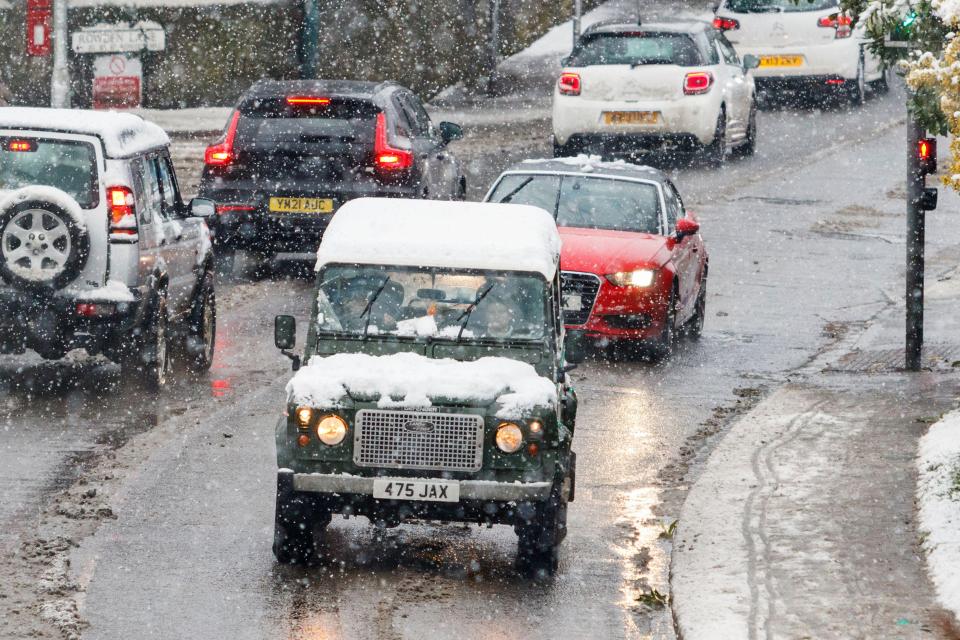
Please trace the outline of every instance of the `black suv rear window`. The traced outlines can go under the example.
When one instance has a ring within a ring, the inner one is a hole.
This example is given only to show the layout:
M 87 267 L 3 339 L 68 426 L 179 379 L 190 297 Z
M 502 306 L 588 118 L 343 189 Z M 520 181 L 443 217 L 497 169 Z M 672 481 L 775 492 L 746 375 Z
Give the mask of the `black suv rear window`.
M 99 203 L 95 148 L 91 143 L 67 140 L 26 138 L 0 138 L 0 191 L 38 185 L 55 187 L 67 193 L 77 201 L 81 208 L 95 208 Z
M 289 144 L 326 146 L 332 144 L 374 143 L 376 116 L 379 110 L 371 101 L 355 99 L 337 98 L 314 98 L 303 96 L 293 96 L 251 100 L 241 105 L 236 144 L 242 148 L 270 149 Z
M 568 62 L 568 66 L 669 64 L 683 66 L 696 66 L 702 64 L 701 52 L 693 38 L 686 34 L 667 32 L 639 32 L 603 33 L 588 36 L 577 45 Z

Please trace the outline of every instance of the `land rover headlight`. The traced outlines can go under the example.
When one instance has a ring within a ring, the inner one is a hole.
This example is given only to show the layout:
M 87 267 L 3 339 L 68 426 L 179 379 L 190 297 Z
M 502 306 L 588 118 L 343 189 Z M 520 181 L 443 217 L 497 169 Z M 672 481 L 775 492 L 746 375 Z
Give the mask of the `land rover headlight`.
M 520 449 L 523 443 L 523 434 L 521 428 L 514 423 L 504 422 L 499 425 L 496 432 L 495 439 L 497 445 L 500 450 L 506 453 L 513 453 Z
M 344 419 L 334 414 L 330 414 L 322 417 L 317 426 L 317 436 L 320 441 L 329 446 L 333 446 L 340 443 L 344 440 L 347 430 L 347 425 Z
M 649 269 L 640 269 L 638 270 L 613 273 L 606 276 L 609 282 L 617 286 L 630 286 L 644 288 L 651 286 L 654 282 L 655 270 Z
M 301 406 L 296 409 L 295 414 L 295 420 L 298 427 L 304 428 L 309 426 L 313 418 L 313 409 L 309 407 L 305 407 Z

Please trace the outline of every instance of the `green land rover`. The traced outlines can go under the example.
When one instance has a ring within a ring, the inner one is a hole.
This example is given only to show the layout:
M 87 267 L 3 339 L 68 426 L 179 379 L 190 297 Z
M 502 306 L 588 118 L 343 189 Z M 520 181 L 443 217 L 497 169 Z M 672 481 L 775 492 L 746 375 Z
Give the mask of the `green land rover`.
M 274 553 L 280 563 L 305 563 L 314 557 L 316 540 L 335 514 L 366 516 L 375 526 L 388 527 L 410 520 L 455 521 L 513 525 L 519 537 L 518 565 L 524 570 L 555 571 L 558 545 L 565 536 L 567 504 L 574 498 L 575 456 L 571 449 L 577 403 L 566 374 L 578 348 L 571 344 L 566 357 L 558 264 L 560 241 L 551 215 L 530 206 L 386 199 L 358 199 L 345 204 L 332 219 L 318 251 L 317 280 L 304 357 L 292 354 L 296 331 L 293 317 L 277 316 L 275 342 L 293 361 L 296 372 L 287 387 L 286 412 L 276 428 L 278 471 Z

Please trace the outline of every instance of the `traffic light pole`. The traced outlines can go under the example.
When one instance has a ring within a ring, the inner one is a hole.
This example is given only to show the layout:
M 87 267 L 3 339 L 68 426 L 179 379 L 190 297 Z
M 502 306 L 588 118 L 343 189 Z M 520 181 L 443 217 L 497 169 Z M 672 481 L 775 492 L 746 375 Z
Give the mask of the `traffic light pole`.
M 907 125 L 907 188 L 906 281 L 906 329 L 905 366 L 908 371 L 918 371 L 921 366 L 923 339 L 924 288 L 924 272 L 925 212 L 920 202 L 925 188 L 925 179 L 917 152 L 918 146 L 925 133 L 914 115 L 909 114 Z

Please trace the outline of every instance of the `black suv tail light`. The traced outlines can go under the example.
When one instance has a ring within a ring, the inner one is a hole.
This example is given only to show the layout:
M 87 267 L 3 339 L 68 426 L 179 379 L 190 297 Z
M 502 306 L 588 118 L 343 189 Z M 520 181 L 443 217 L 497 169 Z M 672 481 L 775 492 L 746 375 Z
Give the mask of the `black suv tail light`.
M 230 165 L 234 158 L 234 153 L 233 149 L 236 132 L 240 115 L 238 111 L 234 111 L 229 122 L 225 135 L 221 141 L 210 146 L 205 150 L 204 159 L 206 165 L 211 166 L 222 167 Z
M 374 146 L 374 158 L 376 167 L 381 176 L 393 176 L 404 173 L 412 167 L 414 162 L 414 156 L 412 151 L 394 147 L 390 145 L 388 138 L 385 113 L 381 112 L 377 115 Z

